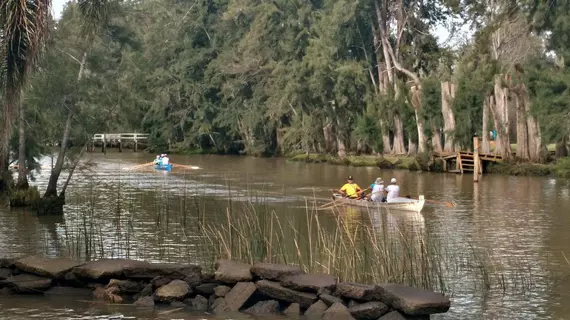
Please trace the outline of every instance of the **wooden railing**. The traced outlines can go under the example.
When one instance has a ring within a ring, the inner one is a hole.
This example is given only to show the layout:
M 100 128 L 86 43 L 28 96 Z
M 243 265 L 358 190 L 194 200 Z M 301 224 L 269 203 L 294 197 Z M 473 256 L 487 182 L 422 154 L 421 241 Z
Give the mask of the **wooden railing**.
M 139 143 L 146 144 L 149 136 L 148 134 L 140 133 L 103 133 L 101 134 L 94 134 L 92 138 L 91 151 L 94 150 L 96 145 L 100 145 L 102 148 L 102 152 L 106 152 L 106 149 L 108 146 L 113 147 L 118 147 L 121 153 L 124 145 L 131 145 L 136 153 L 138 151 Z

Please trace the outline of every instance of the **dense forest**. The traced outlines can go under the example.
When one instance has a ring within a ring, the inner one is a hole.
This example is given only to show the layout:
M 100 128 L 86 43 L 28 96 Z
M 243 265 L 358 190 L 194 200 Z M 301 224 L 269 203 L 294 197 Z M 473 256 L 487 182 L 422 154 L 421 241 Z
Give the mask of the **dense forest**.
M 548 144 L 556 144 L 556 157 L 567 156 L 570 125 L 570 0 L 265 0 L 126 1 L 84 0 L 68 3 L 59 21 L 50 16 L 49 0 L 1 0 L 0 9 L 2 124 L 0 132 L 0 170 L 5 173 L 10 159 L 28 159 L 28 170 L 34 166 L 33 157 L 46 152 L 49 145 L 62 145 L 46 195 L 57 195 L 56 184 L 67 155 L 71 160 L 84 150 L 69 152 L 66 145 L 82 146 L 96 132 L 149 132 L 152 151 L 184 152 L 190 150 L 258 155 L 278 155 L 297 153 L 328 153 L 342 157 L 350 153 L 411 154 L 471 148 L 473 134 L 482 137 L 482 151 L 534 162 L 546 161 Z M 450 42 L 437 38 L 436 29 L 446 29 L 452 36 L 469 29 L 468 36 Z M 26 168 L 21 168 L 19 186 L 27 185 Z

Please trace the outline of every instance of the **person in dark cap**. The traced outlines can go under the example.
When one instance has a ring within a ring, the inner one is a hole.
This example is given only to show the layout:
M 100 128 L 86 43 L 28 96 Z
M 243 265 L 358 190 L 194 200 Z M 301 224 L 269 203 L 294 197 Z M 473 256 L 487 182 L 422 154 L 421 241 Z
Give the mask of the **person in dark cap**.
M 360 187 L 355 183 L 352 176 L 348 176 L 347 183 L 343 185 L 339 191 L 345 197 L 351 198 L 352 199 L 356 199 L 360 198 L 360 192 L 362 191 Z

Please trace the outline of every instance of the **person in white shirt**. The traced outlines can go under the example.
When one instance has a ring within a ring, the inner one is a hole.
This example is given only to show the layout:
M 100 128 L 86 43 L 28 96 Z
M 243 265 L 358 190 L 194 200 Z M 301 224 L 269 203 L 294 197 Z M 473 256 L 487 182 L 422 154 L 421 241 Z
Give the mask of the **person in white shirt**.
M 165 153 L 162 158 L 162 165 L 168 165 L 169 163 L 169 159 Z
M 392 202 L 394 199 L 399 197 L 399 195 L 400 187 L 397 185 L 396 180 L 395 178 L 392 178 L 389 185 L 385 188 L 387 195 L 386 202 Z
M 384 193 L 385 189 L 383 180 L 381 178 L 377 178 L 372 189 L 370 198 L 372 201 L 379 202 L 383 202 L 384 200 Z

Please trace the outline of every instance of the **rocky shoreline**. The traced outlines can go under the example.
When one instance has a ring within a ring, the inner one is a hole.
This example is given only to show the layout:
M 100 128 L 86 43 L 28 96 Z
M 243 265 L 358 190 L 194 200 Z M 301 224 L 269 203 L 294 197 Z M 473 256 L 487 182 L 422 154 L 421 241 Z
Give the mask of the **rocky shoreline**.
M 138 307 L 151 308 L 158 304 L 166 304 L 196 312 L 212 312 L 218 314 L 241 312 L 254 315 L 266 315 L 309 319 L 342 320 L 346 319 L 367 320 L 429 319 L 431 314 L 448 312 L 451 300 L 441 294 L 426 290 L 395 284 L 370 285 L 345 282 L 338 282 L 335 276 L 323 274 L 306 274 L 298 266 L 258 263 L 252 266 L 238 261 L 217 260 L 215 273 L 203 273 L 201 267 L 196 265 L 152 263 L 126 259 L 105 259 L 84 263 L 64 258 L 50 259 L 30 256 L 15 260 L 0 259 L 0 297 L 15 294 L 57 294 L 107 301 L 111 303 L 131 303 Z

